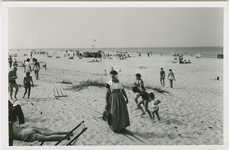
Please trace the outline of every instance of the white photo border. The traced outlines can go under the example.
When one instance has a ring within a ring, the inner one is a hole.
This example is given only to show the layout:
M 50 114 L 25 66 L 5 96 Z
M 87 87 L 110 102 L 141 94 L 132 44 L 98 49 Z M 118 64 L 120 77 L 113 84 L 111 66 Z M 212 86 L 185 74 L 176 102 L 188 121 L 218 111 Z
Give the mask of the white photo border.
M 8 103 L 6 99 L 8 97 L 7 78 L 7 74 L 8 70 L 7 66 L 8 50 L 8 12 L 9 8 L 16 7 L 42 7 L 40 8 L 49 7 L 56 8 L 61 7 L 72 8 L 83 7 L 87 8 L 104 7 L 140 7 L 144 8 L 149 7 L 155 8 L 158 7 L 162 7 L 178 8 L 187 7 L 191 8 L 198 7 L 219 7 L 224 9 L 224 43 L 223 47 L 224 51 L 224 109 L 224 145 L 206 145 L 194 146 L 190 145 L 184 146 L 177 146 L 173 145 L 165 146 L 119 146 L 87 146 L 67 147 L 59 146 L 61 147 L 48 146 L 32 147 L 32 149 L 80 149 L 104 149 L 104 150 L 109 148 L 110 150 L 117 149 L 145 150 L 148 149 L 210 149 L 228 149 L 229 145 L 229 129 L 228 131 L 229 123 L 229 116 L 228 118 L 229 110 L 228 94 L 229 76 L 228 68 L 229 60 L 229 41 L 229 26 L 228 19 L 229 17 L 228 2 L 7 2 L 3 1 L 5 2 L 1 2 L 1 19 L 2 17 L 1 29 L 2 33 L 1 34 L 1 132 L 1 147 L 3 150 L 14 149 L 20 150 L 31 149 L 31 147 L 8 146 L 8 115 L 4 115 L 8 113 L 7 107 Z

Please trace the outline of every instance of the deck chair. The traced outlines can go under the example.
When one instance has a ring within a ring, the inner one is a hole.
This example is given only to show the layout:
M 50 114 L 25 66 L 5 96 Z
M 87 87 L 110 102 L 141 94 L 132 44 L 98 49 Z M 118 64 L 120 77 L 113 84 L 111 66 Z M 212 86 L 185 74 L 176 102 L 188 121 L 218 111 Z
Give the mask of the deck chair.
M 87 130 L 87 127 L 85 127 L 84 122 L 83 120 L 81 123 L 80 123 L 67 134 L 66 135 L 66 136 L 59 140 L 54 146 L 57 146 L 58 145 L 64 140 L 78 128 L 82 125 L 84 127 L 82 129 L 77 135 L 73 136 L 73 138 L 69 140 L 66 144 L 66 146 L 70 146 L 73 145 L 76 140 L 81 134 Z M 41 147 L 43 145 L 45 141 L 42 141 L 40 145 Z

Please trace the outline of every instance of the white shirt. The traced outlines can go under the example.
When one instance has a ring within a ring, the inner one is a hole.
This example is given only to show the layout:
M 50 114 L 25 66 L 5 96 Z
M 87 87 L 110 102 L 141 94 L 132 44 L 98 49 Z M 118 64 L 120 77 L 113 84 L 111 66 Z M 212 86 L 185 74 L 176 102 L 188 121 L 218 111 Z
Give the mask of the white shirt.
M 30 72 L 31 71 L 31 67 L 30 62 L 25 62 L 25 68 L 26 72 Z

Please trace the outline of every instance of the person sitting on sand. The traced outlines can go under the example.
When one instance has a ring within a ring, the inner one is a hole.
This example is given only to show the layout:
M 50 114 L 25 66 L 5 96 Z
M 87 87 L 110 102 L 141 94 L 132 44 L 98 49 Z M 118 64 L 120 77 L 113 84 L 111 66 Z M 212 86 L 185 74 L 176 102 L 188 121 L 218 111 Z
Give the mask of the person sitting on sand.
M 17 125 L 13 124 L 13 139 L 18 140 L 19 140 L 27 142 L 42 141 L 58 141 L 65 137 L 69 132 L 61 131 L 52 131 L 46 128 L 28 127 L 18 127 Z M 68 137 L 68 141 L 69 139 L 71 137 Z M 71 136 L 73 135 L 72 133 Z
M 30 96 L 31 86 L 33 86 L 33 81 L 31 75 L 30 77 L 30 72 L 27 72 L 26 74 L 26 78 L 25 76 L 23 82 L 25 89 L 25 90 L 23 98 L 24 98 L 27 93 L 27 88 L 28 90 L 28 99 Z
M 139 88 L 135 86 L 135 87 L 132 88 L 132 91 L 136 94 L 134 99 L 137 105 L 137 109 L 141 109 L 142 113 L 141 115 L 144 115 L 145 113 L 141 106 L 139 105 L 143 104 L 146 112 L 148 113 L 151 119 L 152 119 L 152 116 L 149 110 L 148 109 L 148 104 L 150 101 L 148 94 L 146 91 L 140 91 L 140 90 Z M 138 103 L 138 98 L 140 97 L 142 98 Z
M 11 100 L 8 100 L 9 114 L 9 120 L 13 122 L 16 122 L 18 118 L 19 122 L 19 127 L 20 125 L 20 124 L 24 124 L 25 122 L 24 114 L 21 108 L 21 106 L 18 102 L 18 101 L 11 102 Z
M 159 109 L 159 106 L 158 106 L 160 102 L 160 100 L 155 100 L 155 95 L 151 92 L 149 95 L 150 100 L 152 101 L 153 111 L 152 110 L 153 119 L 154 121 L 155 115 L 154 115 L 155 113 L 157 117 L 160 122 L 160 118 L 158 113 Z
M 134 86 L 137 86 L 141 91 L 145 91 L 144 83 L 142 79 L 141 80 L 141 75 L 142 74 L 138 73 L 134 76 L 136 76 L 136 81 L 134 82 Z
M 14 66 L 10 72 L 8 73 L 9 83 L 10 97 L 12 99 L 13 99 L 12 96 L 13 92 L 13 88 L 15 88 L 16 91 L 15 92 L 14 98 L 17 100 L 17 97 L 16 96 L 18 92 L 18 88 L 19 88 L 17 83 L 16 82 L 17 77 L 18 79 L 17 72 L 17 67 Z

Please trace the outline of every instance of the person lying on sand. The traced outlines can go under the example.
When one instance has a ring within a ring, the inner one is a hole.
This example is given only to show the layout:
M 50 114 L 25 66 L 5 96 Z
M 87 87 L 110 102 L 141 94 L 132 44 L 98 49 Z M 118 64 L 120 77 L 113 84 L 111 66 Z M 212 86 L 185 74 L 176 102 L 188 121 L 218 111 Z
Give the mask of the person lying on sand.
M 155 113 L 158 119 L 159 120 L 160 120 L 159 113 L 158 115 L 159 107 L 160 106 L 158 106 L 161 101 L 159 100 L 155 100 L 155 95 L 151 92 L 149 95 L 150 100 L 152 101 L 153 111 L 152 110 L 153 117 L 153 121 L 155 117 L 156 116 L 154 115 Z
M 13 124 L 13 139 L 18 140 L 24 141 L 27 142 L 33 142 L 38 140 L 39 141 L 58 141 L 66 136 L 69 132 L 59 131 L 52 131 L 46 128 L 27 127 L 18 127 L 17 125 Z M 72 133 L 71 136 L 73 135 Z M 69 136 L 68 139 L 70 138 Z
M 136 86 L 132 88 L 132 91 L 136 94 L 134 99 L 137 105 L 137 109 L 141 109 L 142 113 L 141 115 L 144 115 L 145 113 L 143 109 L 140 105 L 143 104 L 146 112 L 148 113 L 151 119 L 152 119 L 152 116 L 149 110 L 148 109 L 148 104 L 150 101 L 148 93 L 144 91 L 142 91 L 137 87 Z M 140 97 L 142 98 L 138 103 L 138 98 Z

